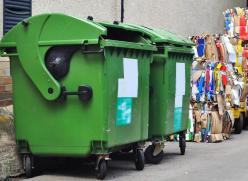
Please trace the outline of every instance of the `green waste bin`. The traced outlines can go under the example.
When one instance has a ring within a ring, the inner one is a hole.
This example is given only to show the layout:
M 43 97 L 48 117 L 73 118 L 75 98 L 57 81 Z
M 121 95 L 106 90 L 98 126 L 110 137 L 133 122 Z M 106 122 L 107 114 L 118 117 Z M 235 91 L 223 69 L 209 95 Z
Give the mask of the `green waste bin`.
M 101 179 L 105 177 L 107 169 L 107 162 L 110 153 L 132 146 L 134 153 L 135 169 L 142 170 L 144 166 L 144 156 L 142 148 L 142 144 L 148 137 L 149 84 L 150 62 L 152 58 L 152 52 L 157 48 L 146 42 L 141 33 L 134 28 L 117 24 L 111 27 L 106 27 L 89 20 L 81 20 L 61 14 L 42 14 L 23 21 L 11 29 L 3 38 L 0 44 L 1 56 L 10 56 L 11 73 L 13 80 L 13 95 L 16 137 L 20 153 L 23 157 L 23 161 L 27 178 L 32 176 L 35 155 L 41 156 L 82 157 L 95 156 L 96 162 L 97 177 Z
M 190 40 L 180 37 L 173 33 L 158 29 L 152 29 L 142 26 L 130 25 L 137 28 L 153 43 L 157 46 L 158 51 L 153 54 L 153 60 L 150 69 L 150 88 L 149 127 L 149 139 L 152 143 L 152 145 L 148 146 L 145 152 L 145 157 L 147 162 L 158 163 L 162 160 L 163 156 L 164 141 L 168 136 L 179 133 L 179 145 L 181 154 L 184 155 L 186 146 L 185 133 L 188 128 L 189 107 L 190 95 L 190 73 L 193 56 L 192 46 L 194 45 Z

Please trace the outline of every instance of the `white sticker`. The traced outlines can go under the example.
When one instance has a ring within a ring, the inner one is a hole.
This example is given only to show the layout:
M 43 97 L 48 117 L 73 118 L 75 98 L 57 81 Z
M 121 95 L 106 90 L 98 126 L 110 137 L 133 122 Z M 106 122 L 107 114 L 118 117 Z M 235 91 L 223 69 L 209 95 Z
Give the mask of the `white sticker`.
M 175 98 L 175 107 L 182 107 L 183 97 L 183 95 L 176 95 Z
M 180 96 L 185 95 L 185 63 L 176 63 L 176 95 L 179 95 L 177 96 L 182 95 Z
M 137 97 L 138 95 L 138 60 L 136 59 L 123 58 L 124 79 L 118 79 L 118 97 Z
M 174 117 L 174 130 L 175 132 L 180 131 L 182 127 L 182 117 L 183 97 L 185 94 L 185 63 L 176 63 L 176 85 L 175 100 Z

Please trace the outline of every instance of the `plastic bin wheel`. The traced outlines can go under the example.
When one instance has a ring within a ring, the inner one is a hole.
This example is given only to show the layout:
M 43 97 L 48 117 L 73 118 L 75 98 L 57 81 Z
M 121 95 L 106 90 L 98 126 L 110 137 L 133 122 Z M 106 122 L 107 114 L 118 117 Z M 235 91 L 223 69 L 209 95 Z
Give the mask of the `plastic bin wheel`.
M 100 180 L 102 180 L 106 177 L 107 173 L 107 161 L 105 159 L 101 159 L 98 164 L 97 167 L 96 173 L 96 177 Z
M 135 166 L 137 170 L 143 170 L 144 168 L 145 163 L 145 159 L 143 150 L 139 149 L 137 149 L 134 151 L 135 155 Z
M 181 155 L 185 155 L 186 148 L 186 144 L 185 133 L 180 133 L 179 136 L 179 143 L 180 153 Z
M 30 178 L 33 177 L 33 159 L 31 155 L 25 155 L 24 158 L 23 162 L 24 160 L 24 166 L 26 178 Z
M 234 126 L 234 130 L 235 134 L 241 134 L 243 127 L 244 117 L 242 113 L 241 112 L 239 119 L 235 119 Z
M 163 158 L 164 154 L 163 150 L 159 153 L 156 155 L 154 155 L 155 146 L 154 145 L 150 145 L 146 148 L 145 153 L 145 159 L 147 163 L 157 164 L 161 162 Z

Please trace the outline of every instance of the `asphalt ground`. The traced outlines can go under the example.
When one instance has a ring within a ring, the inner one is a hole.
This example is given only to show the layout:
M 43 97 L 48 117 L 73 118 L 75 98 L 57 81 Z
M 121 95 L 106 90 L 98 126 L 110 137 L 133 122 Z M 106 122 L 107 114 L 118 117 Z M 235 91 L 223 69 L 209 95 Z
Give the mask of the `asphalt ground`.
M 118 157 L 118 159 L 109 161 L 108 168 L 108 173 L 105 180 L 111 180 L 130 181 L 134 180 L 147 181 L 206 181 L 248 181 L 248 131 L 244 131 L 239 135 L 232 135 L 231 139 L 220 143 L 197 143 L 187 142 L 186 154 L 183 156 L 180 155 L 178 144 L 177 142 L 166 142 L 164 152 L 165 152 L 163 161 L 159 165 L 146 164 L 144 171 L 137 171 L 132 160 L 132 154 Z M 70 164 L 60 166 L 59 164 L 52 165 L 47 165 L 40 174 L 28 180 L 23 177 L 12 179 L 12 180 L 43 181 L 77 181 L 96 180 L 93 165 L 88 162 L 83 162 L 79 164 L 77 161 L 71 161 Z

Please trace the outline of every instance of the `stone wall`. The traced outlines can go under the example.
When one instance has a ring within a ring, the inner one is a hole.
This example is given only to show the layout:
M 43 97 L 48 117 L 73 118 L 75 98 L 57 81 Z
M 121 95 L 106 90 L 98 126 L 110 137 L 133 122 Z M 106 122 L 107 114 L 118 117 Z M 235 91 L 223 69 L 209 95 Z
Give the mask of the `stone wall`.
M 12 102 L 11 94 L 12 92 L 12 82 L 10 74 L 9 63 L 8 59 L 1 58 L 0 61 L 0 107 L 2 107 L 10 105 Z
M 17 176 L 23 173 L 22 165 L 18 154 L 15 139 L 15 134 L 13 118 L 12 110 L 12 106 L 1 108 L 0 109 L 0 180 L 3 180 L 8 177 L 12 176 Z

